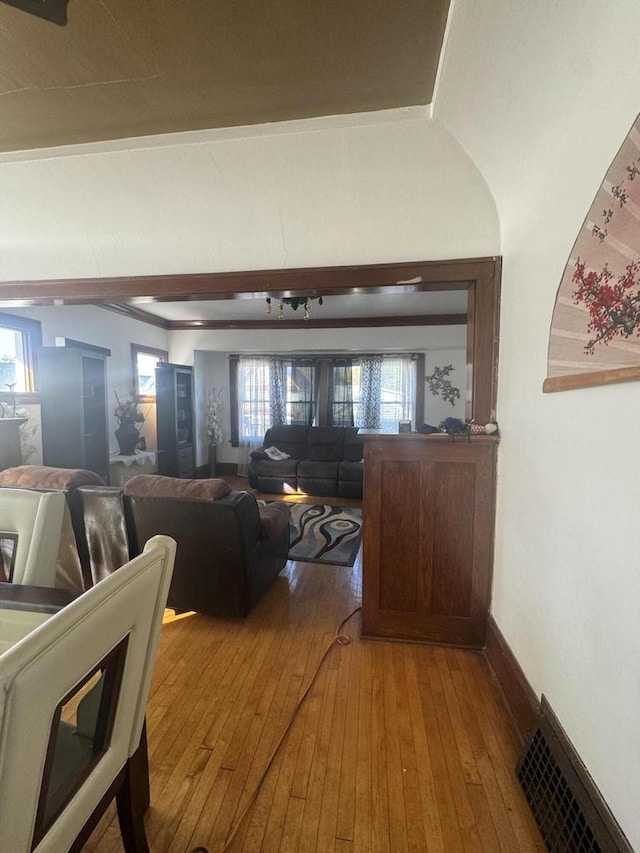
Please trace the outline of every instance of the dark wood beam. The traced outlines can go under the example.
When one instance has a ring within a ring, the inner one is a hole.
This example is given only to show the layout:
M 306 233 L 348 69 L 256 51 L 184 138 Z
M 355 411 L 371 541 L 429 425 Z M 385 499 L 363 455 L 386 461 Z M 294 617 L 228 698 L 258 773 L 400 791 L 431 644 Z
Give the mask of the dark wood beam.
M 129 298 L 144 297 L 157 301 L 247 298 L 248 293 L 252 296 L 308 295 L 338 293 L 376 292 L 380 288 L 396 287 L 406 292 L 457 290 L 465 289 L 494 269 L 495 257 L 446 261 L 420 261 L 352 266 L 337 266 L 288 269 L 201 273 L 177 275 L 63 279 L 28 281 L 9 281 L 0 283 L 0 300 L 19 300 L 21 304 L 40 304 L 58 300 L 118 303 Z
M 302 318 L 278 320 L 269 319 L 261 320 L 199 321 L 195 320 L 167 321 L 166 329 L 171 330 L 245 330 L 332 329 L 379 327 L 465 325 L 467 320 L 467 314 L 447 314 L 445 315 L 387 316 L 348 318 L 310 319 L 306 321 Z
M 99 307 L 106 309 L 127 317 L 153 325 L 166 330 L 170 330 L 170 321 L 131 305 L 112 303 L 99 303 Z

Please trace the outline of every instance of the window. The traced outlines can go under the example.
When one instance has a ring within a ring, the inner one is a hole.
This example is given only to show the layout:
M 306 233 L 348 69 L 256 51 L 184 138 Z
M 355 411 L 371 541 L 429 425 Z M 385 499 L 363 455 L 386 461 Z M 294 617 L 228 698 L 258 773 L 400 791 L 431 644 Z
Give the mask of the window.
M 237 394 L 238 419 L 239 431 L 234 441 L 259 443 L 265 432 L 272 422 L 272 366 L 268 358 L 242 358 L 238 360 L 237 371 L 237 385 L 235 389 Z
M 151 348 L 135 344 L 131 344 L 133 376 L 134 380 L 133 385 L 134 392 L 139 402 L 155 402 L 156 391 L 155 384 L 155 369 L 158 362 L 168 362 L 168 351 Z
M 329 371 L 329 408 L 327 421 L 328 425 L 339 426 L 354 426 L 359 413 L 360 393 L 360 365 L 350 360 L 336 361 L 330 364 Z
M 277 423 L 310 425 L 356 426 L 397 433 L 399 420 L 411 420 L 416 426 L 423 421 L 417 415 L 420 404 L 417 394 L 417 376 L 424 359 L 420 354 L 376 354 L 355 356 L 312 356 L 301 358 L 286 356 L 232 356 L 230 360 L 230 378 L 232 421 L 232 444 L 260 443 L 267 429 Z
M 317 402 L 316 373 L 316 365 L 311 361 L 296 361 L 284 362 L 286 423 L 291 424 L 311 425 L 314 420 Z
M 0 399 L 7 400 L 9 394 L 17 401 L 36 391 L 36 362 L 35 355 L 42 342 L 40 322 L 0 312 Z
M 398 432 L 398 421 L 404 419 L 413 421 L 415 426 L 419 425 L 415 416 L 416 392 L 416 361 L 409 356 L 393 356 L 388 358 L 383 358 L 381 367 L 379 428 L 385 432 Z

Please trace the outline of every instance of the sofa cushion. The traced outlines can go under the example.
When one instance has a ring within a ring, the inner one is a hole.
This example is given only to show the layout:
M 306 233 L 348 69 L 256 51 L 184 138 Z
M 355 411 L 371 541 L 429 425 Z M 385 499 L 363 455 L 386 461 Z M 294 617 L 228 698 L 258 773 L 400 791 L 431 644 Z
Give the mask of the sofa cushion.
M 310 427 L 308 433 L 307 448 L 306 459 L 314 461 L 329 462 L 338 461 L 342 459 L 344 440 L 344 428 L 340 427 Z
M 342 458 L 346 461 L 353 463 L 359 462 L 363 459 L 364 447 L 363 439 L 358 436 L 358 427 L 346 427 L 345 432 L 344 446 Z
M 138 475 L 126 482 L 124 488 L 124 494 L 139 497 L 146 497 L 175 498 L 208 501 L 213 501 L 225 496 L 231 492 L 231 487 L 222 479 L 182 479 L 159 475 Z
M 310 494 L 321 496 L 337 495 L 338 485 L 338 471 L 340 463 L 336 461 L 325 462 L 309 460 L 301 460 L 298 467 L 298 489 Z
M 362 483 L 364 466 L 362 462 L 355 462 L 341 461 L 339 468 L 339 478 L 341 482 L 347 481 L 352 482 L 358 482 Z
M 280 450 L 285 452 L 295 459 L 302 459 L 306 457 L 307 453 L 307 435 L 309 428 L 305 426 L 280 424 L 275 425 L 268 429 L 265 435 L 263 443 L 265 447 L 275 446 Z
M 271 477 L 276 476 L 285 477 L 296 476 L 297 470 L 301 460 L 293 457 L 279 461 L 267 459 L 253 459 L 251 464 L 255 474 L 259 476 L 267 476 Z
M 260 538 L 270 538 L 278 536 L 289 523 L 290 519 L 290 507 L 283 501 L 275 501 L 270 504 L 259 504 L 260 526 Z
M 82 485 L 105 485 L 104 480 L 97 474 L 91 471 L 83 469 L 71 469 L 48 466 L 34 465 L 21 465 L 0 471 L 0 485 L 17 486 L 28 488 L 58 490 L 68 491 Z
M 298 478 L 332 479 L 337 481 L 340 461 L 316 461 L 308 460 L 301 460 L 298 465 Z

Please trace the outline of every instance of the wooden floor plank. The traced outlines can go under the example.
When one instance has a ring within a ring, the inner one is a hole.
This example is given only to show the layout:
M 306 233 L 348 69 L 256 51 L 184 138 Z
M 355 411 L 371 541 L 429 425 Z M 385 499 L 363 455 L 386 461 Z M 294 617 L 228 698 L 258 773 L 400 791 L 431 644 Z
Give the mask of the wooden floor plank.
M 516 737 L 510 727 L 505 708 L 500 704 L 497 691 L 492 683 L 487 664 L 476 655 L 461 655 L 460 660 L 464 671 L 468 677 L 469 688 L 475 692 L 474 711 L 478 717 L 482 714 L 482 732 L 488 754 L 513 831 L 520 849 L 537 853 L 542 853 L 546 850 L 515 775 L 517 755 Z
M 300 837 L 297 853 L 313 853 L 319 849 L 317 842 L 325 783 L 327 775 L 329 749 L 336 699 L 337 675 L 335 671 L 328 668 L 318 676 L 314 690 L 320 692 L 322 696 L 320 711 L 318 735 L 315 742 L 302 818 L 304 831 Z
M 359 685 L 362 645 L 356 642 L 351 644 L 351 652 L 349 657 L 348 680 L 346 692 L 345 727 L 342 753 L 340 757 L 340 773 L 338 811 L 336 821 L 336 839 L 353 842 L 354 836 L 357 766 L 357 742 L 360 698 Z M 350 637 L 360 624 L 353 619 L 350 622 Z
M 398 731 L 398 741 L 402 790 L 407 838 L 407 848 L 410 853 L 423 853 L 427 848 L 427 841 L 424 828 L 420 782 L 417 764 L 417 753 L 413 736 L 410 705 L 407 700 L 408 688 L 403 658 L 406 650 L 399 643 L 391 647 L 391 665 L 395 694 L 395 708 L 390 709 L 396 716 Z
M 405 708 L 398 705 L 394 673 L 392 644 L 385 644 L 382 648 L 382 669 L 386 676 L 383 683 L 384 697 L 384 724 L 387 765 L 387 801 L 390 848 L 396 853 L 408 853 L 409 848 L 407 828 L 407 816 L 405 806 L 404 774 L 406 770 L 402 760 L 399 730 L 399 723 Z
M 416 644 L 361 640 L 357 615 L 344 626 L 352 644 L 332 647 L 266 776 L 226 853 L 404 853 L 520 853 L 543 853 L 544 848 L 514 774 L 518 746 L 485 661 L 475 653 Z M 308 682 L 314 677 L 323 652 L 333 642 L 338 624 L 360 603 L 361 554 L 353 568 L 291 562 L 248 618 L 223 620 L 197 614 L 174 615 L 169 610 L 161 636 L 147 714 L 152 800 L 146 823 L 152 853 L 185 853 L 202 844 L 212 853 L 223 853 L 225 840 L 247 803 Z M 93 853 L 121 853 L 122 848 L 115 810 L 111 807 L 84 848 Z
M 446 850 L 442 820 L 446 818 L 446 812 L 441 815 L 434 776 L 434 768 L 428 734 L 428 724 L 421 699 L 416 666 L 416 646 L 409 646 L 404 649 L 403 661 L 407 692 L 406 697 L 410 718 L 411 731 L 416 758 L 416 765 L 422 808 L 422 817 L 427 844 L 426 848 L 432 853 L 442 853 Z M 447 836 L 458 838 L 457 821 L 454 832 L 448 828 Z M 440 785 L 445 780 L 439 780 Z M 438 753 L 436 749 L 436 761 Z
M 354 852 L 359 853 L 367 853 L 372 850 L 372 793 L 371 770 L 372 757 L 371 740 L 372 692 L 372 674 L 373 664 L 372 643 L 362 642 L 361 647 L 361 661 L 358 714 L 357 747 L 357 760 L 354 825 Z
M 328 664 L 336 673 L 336 694 L 327 757 L 327 769 L 325 773 L 317 841 L 317 849 L 333 850 L 337 831 L 337 820 L 339 808 L 341 759 L 344 747 L 344 742 L 346 715 L 346 698 L 348 694 L 349 678 L 349 662 L 351 654 L 351 646 L 333 646 Z
M 374 644 L 373 653 L 371 728 L 371 811 L 372 849 L 384 853 L 391 853 L 388 798 L 389 781 L 388 777 L 387 732 L 385 728 L 384 699 L 384 686 L 385 674 L 383 670 L 383 653 L 384 647 L 380 644 Z
M 435 648 L 424 656 L 424 665 L 429 678 L 429 685 L 438 726 L 448 773 L 450 790 L 455 804 L 456 817 L 462 841 L 461 851 L 465 853 L 480 853 L 482 846 L 468 794 L 463 763 L 457 745 L 454 726 L 447 706 L 445 693 L 438 664 L 438 658 L 443 650 Z
M 465 729 L 471 745 L 482 787 L 497 834 L 498 844 L 496 848 L 504 852 L 518 850 L 518 843 L 510 819 L 509 812 L 504 801 L 488 751 L 483 734 L 486 727 L 486 722 L 477 718 L 474 705 L 476 694 L 471 691 L 456 658 L 456 666 L 451 668 L 450 672 L 452 682 L 456 691 Z

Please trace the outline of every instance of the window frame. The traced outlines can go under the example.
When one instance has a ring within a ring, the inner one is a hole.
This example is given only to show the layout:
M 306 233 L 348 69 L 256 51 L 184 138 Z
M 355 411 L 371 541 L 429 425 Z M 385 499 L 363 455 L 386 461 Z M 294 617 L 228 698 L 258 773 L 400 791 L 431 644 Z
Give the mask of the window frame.
M 131 343 L 131 352 L 132 376 L 133 379 L 132 388 L 134 395 L 138 402 L 147 403 L 155 403 L 157 395 L 141 394 L 140 391 L 137 361 L 138 354 L 149 355 L 156 358 L 156 362 L 168 363 L 169 359 L 169 354 L 167 350 L 160 349 L 138 344 Z
M 290 362 L 304 364 L 314 364 L 319 375 L 318 382 L 319 388 L 316 403 L 317 425 L 322 426 L 329 424 L 329 416 L 332 404 L 331 374 L 333 365 L 343 365 L 347 362 L 357 361 L 359 357 L 368 353 L 320 353 L 299 354 L 287 353 L 262 353 Z M 241 353 L 232 353 L 229 357 L 230 442 L 233 447 L 240 446 L 239 431 L 239 401 L 237 389 L 238 367 Z M 424 413 L 424 353 L 411 351 L 416 363 L 416 391 L 412 416 L 412 420 L 416 429 L 423 423 Z M 379 352 L 383 357 L 387 353 Z
M 33 404 L 39 401 L 38 351 L 42 346 L 42 329 L 40 321 L 16 315 L 0 312 L 0 326 L 20 332 L 23 337 L 23 346 L 26 365 L 28 390 L 12 392 L 0 390 L 0 403 Z

